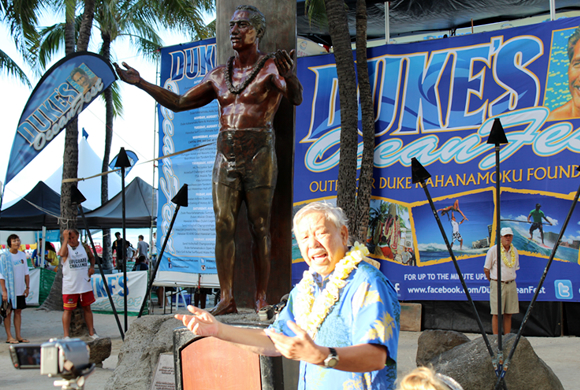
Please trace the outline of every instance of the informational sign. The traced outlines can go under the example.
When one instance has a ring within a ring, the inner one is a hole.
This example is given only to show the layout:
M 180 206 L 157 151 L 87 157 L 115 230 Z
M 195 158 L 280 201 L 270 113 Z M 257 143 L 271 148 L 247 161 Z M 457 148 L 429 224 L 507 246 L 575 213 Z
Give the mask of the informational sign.
M 148 273 L 144 271 L 135 271 L 133 272 L 127 272 L 127 313 L 132 313 L 136 315 L 140 309 L 146 294 L 148 281 L 147 276 Z M 108 313 L 113 313 L 103 280 L 100 274 L 95 274 L 91 276 L 91 282 L 96 302 L 91 305 L 93 312 Z M 105 275 L 108 287 L 111 295 L 117 312 L 120 313 L 124 312 L 124 281 L 123 272 Z
M 24 109 L 18 124 L 10 156 L 5 182 L 8 183 L 15 176 L 35 157 L 76 117 L 101 93 L 117 79 L 109 62 L 97 54 L 86 52 L 78 52 L 67 56 L 58 62 L 45 73 L 33 91 Z
M 159 105 L 159 156 L 165 156 L 202 145 L 210 144 L 194 151 L 160 160 L 159 175 L 159 204 L 157 224 L 157 247 L 161 248 L 169 229 L 176 207 L 171 200 L 184 184 L 188 185 L 188 206 L 180 209 L 166 246 L 159 270 L 189 273 L 216 274 L 214 247 L 215 247 L 215 227 L 212 200 L 212 172 L 216 150 L 216 141 L 219 129 L 218 105 L 216 100 L 203 107 L 176 113 Z M 214 39 L 168 47 L 161 49 L 161 81 L 160 85 L 178 94 L 183 94 L 196 85 L 214 68 L 216 55 Z
M 172 353 L 164 353 L 159 355 L 159 359 L 154 375 L 151 387 L 151 390 L 174 390 L 176 387 L 175 382 L 175 378 L 174 357 Z
M 372 256 L 381 261 L 381 269 L 394 284 L 401 300 L 465 300 L 465 295 L 424 191 L 411 177 L 411 159 L 415 156 L 431 175 L 427 185 L 472 297 L 476 300 L 489 300 L 489 287 L 483 269 L 486 254 L 496 241 L 495 211 L 500 207 L 502 227 L 512 227 L 514 234 L 513 244 L 520 254 L 520 270 L 516 273 L 520 300 L 531 300 L 580 184 L 579 160 L 580 144 L 580 67 L 580 18 L 567 18 L 535 25 L 409 44 L 392 44 L 368 49 L 369 72 L 374 102 L 375 118 L 374 179 L 367 243 Z M 304 87 L 304 102 L 297 108 L 295 174 L 294 199 L 295 211 L 307 203 L 316 200 L 335 202 L 340 152 L 341 113 L 334 56 L 302 57 L 298 62 L 298 76 Z M 578 258 L 580 242 L 580 212 L 577 208 L 572 215 L 538 299 L 545 301 L 580 301 L 580 267 Z M 494 146 L 486 143 L 495 118 L 501 119 L 509 143 L 500 147 L 500 178 L 496 176 Z M 298 280 L 306 266 L 295 244 L 293 254 L 293 281 Z M 495 202 L 496 180 L 501 180 L 501 204 Z M 360 136 L 359 157 L 363 147 Z

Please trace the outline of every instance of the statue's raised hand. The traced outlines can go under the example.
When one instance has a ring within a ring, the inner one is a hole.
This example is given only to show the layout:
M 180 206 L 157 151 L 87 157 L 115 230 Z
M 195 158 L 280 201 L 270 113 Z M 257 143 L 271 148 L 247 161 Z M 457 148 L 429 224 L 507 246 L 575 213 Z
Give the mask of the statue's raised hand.
M 276 64 L 279 73 L 282 77 L 286 78 L 293 74 L 293 68 L 294 64 L 293 57 L 296 50 L 291 50 L 289 53 L 284 50 L 277 50 L 275 54 L 274 60 Z
M 126 69 L 121 68 L 117 63 L 113 63 L 113 64 L 120 79 L 129 84 L 135 85 L 138 84 L 141 79 L 139 72 L 135 69 L 131 67 L 125 62 L 121 63 Z

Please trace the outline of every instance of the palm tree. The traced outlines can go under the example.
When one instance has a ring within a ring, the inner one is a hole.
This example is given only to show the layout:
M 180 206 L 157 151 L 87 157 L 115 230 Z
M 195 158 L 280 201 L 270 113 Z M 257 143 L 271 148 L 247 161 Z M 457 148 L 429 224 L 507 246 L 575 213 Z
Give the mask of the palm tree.
M 366 4 L 364 0 L 357 0 L 356 21 L 356 32 L 357 73 L 355 71 L 345 3 L 341 0 L 324 0 L 325 13 L 320 0 L 308 0 L 306 4 L 310 18 L 316 18 L 323 21 L 325 15 L 333 45 L 339 84 L 339 98 L 341 109 L 341 124 L 340 157 L 337 192 L 337 205 L 344 210 L 349 221 L 349 227 L 353 240 L 365 242 L 369 219 L 370 198 L 372 186 L 374 143 L 375 134 L 374 127 L 374 115 L 366 54 L 367 44 L 366 33 L 367 27 Z M 357 192 L 358 111 L 357 100 L 357 82 L 354 75 L 358 75 L 363 131 L 363 152 Z
M 118 37 L 128 37 L 135 45 L 139 51 L 151 59 L 156 58 L 161 40 L 153 27 L 162 22 L 167 27 L 192 27 L 191 34 L 194 38 L 205 38 L 212 32 L 199 22 L 202 10 L 212 10 L 213 0 L 200 0 L 196 2 L 184 0 L 176 0 L 164 2 L 153 0 L 92 0 L 94 7 L 94 19 L 101 33 L 102 42 L 100 52 L 107 59 L 111 59 L 111 45 Z M 42 38 L 38 48 L 40 65 L 44 67 L 49 63 L 51 58 L 58 50 L 63 41 L 68 51 L 70 39 L 78 28 L 80 38 L 80 32 L 86 16 L 77 17 L 67 12 L 66 22 L 42 29 L 40 34 Z M 114 84 L 104 92 L 106 114 L 105 133 L 105 147 L 102 171 L 108 171 L 114 118 L 122 114 L 122 103 L 117 86 Z M 59 272 L 43 308 L 52 309 L 60 309 L 62 302 L 60 291 L 63 276 Z M 105 268 L 110 268 L 111 258 L 110 228 L 103 231 L 103 245 L 105 260 Z M 73 155 L 69 156 L 69 161 L 73 163 L 72 159 L 74 155 L 74 177 L 76 177 L 76 168 L 78 164 L 78 127 L 75 120 L 76 132 L 74 136 L 75 144 Z M 108 199 L 108 180 L 105 174 L 101 183 L 101 200 L 104 204 Z M 65 139 L 65 159 L 67 159 L 68 136 L 69 130 L 67 126 L 67 139 Z M 74 334 L 74 324 L 71 324 L 71 334 Z M 65 164 L 63 160 L 63 180 L 65 173 Z M 89 42 L 83 42 L 85 51 Z M 77 49 L 82 49 L 77 41 Z M 85 14 L 88 7 L 85 2 Z M 61 199 L 61 216 L 63 205 Z M 192 6 L 199 3 L 198 8 Z M 72 144 L 69 150 L 73 151 Z M 76 207 L 74 211 L 76 219 Z
M 34 56 L 27 48 L 33 46 L 37 38 L 36 26 L 38 22 L 37 16 L 42 7 L 40 0 L 15 0 L 11 1 L 5 0 L 0 0 L 0 18 L 8 25 L 11 35 L 14 40 L 16 46 L 25 61 L 30 64 L 34 64 Z M 4 51 L 0 49 L 0 72 L 6 75 L 16 77 L 30 88 L 31 84 L 26 74 L 12 58 Z

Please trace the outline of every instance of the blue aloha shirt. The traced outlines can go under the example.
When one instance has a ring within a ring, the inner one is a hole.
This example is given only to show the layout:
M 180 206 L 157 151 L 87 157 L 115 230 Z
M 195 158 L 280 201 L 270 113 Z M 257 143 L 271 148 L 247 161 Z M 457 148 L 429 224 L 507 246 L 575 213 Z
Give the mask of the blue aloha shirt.
M 347 283 L 341 291 L 340 297 L 322 324 L 314 341 L 319 345 L 330 347 L 343 347 L 366 343 L 384 345 L 389 353 L 385 367 L 381 370 L 363 373 L 346 372 L 312 364 L 300 362 L 298 389 L 327 389 L 360 390 L 364 389 L 389 390 L 395 388 L 397 351 L 400 326 L 400 307 L 395 289 L 388 279 L 374 266 L 362 261 L 347 279 Z M 287 321 L 296 322 L 293 312 L 293 304 L 297 291 L 296 287 L 291 291 L 287 305 L 280 314 L 278 318 L 270 327 L 279 332 L 291 337 L 296 335 L 287 327 Z M 315 290 L 316 298 L 325 286 L 327 278 Z

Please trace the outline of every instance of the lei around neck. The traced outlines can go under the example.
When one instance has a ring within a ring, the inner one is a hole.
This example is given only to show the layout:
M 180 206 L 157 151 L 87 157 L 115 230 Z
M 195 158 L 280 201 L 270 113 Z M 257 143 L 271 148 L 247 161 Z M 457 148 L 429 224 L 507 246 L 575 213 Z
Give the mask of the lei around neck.
M 248 85 L 252 82 L 264 65 L 267 60 L 274 57 L 274 52 L 264 56 L 254 65 L 250 74 L 244 80 L 240 85 L 234 87 L 232 83 L 233 63 L 235 56 L 232 56 L 228 59 L 227 64 L 224 70 L 225 74 L 225 81 L 229 91 L 233 94 L 239 94 L 243 92 Z
M 510 257 L 508 260 L 507 253 L 507 252 L 503 244 L 499 244 L 501 245 L 501 257 L 502 261 L 507 267 L 512 268 L 514 267 L 515 263 L 515 249 L 513 245 L 514 244 L 510 244 Z
M 346 284 L 346 280 L 351 273 L 369 252 L 367 248 L 356 241 L 354 246 L 336 265 L 324 290 L 315 298 L 314 294 L 315 286 L 315 282 L 312 273 L 306 270 L 301 281 L 297 286 L 298 290 L 294 307 L 294 312 L 297 325 L 307 332 L 313 340 L 315 338 L 319 329 L 325 319 L 330 312 L 340 296 L 341 291 Z

